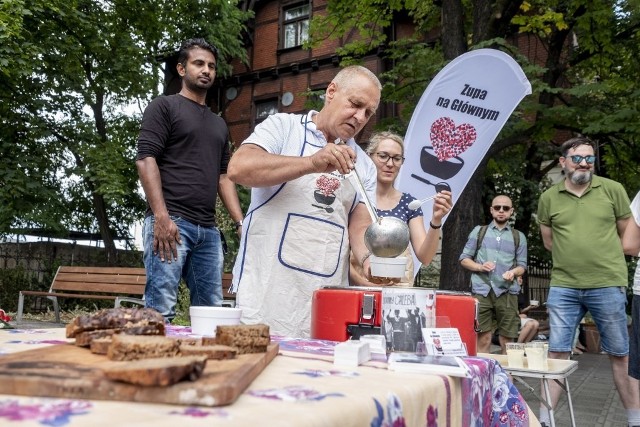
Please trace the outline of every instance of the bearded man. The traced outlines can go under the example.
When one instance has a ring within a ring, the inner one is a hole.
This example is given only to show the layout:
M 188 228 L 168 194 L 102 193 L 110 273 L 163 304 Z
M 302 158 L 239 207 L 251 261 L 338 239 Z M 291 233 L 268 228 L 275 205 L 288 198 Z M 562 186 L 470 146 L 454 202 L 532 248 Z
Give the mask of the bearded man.
M 472 272 L 471 276 L 472 294 L 478 301 L 478 314 L 479 330 L 477 338 L 477 348 L 479 353 L 489 353 L 494 328 L 497 328 L 502 353 L 506 354 L 506 343 L 517 339 L 520 322 L 518 307 L 518 295 L 521 289 L 518 280 L 525 272 L 527 265 L 527 247 L 525 235 L 521 232 L 512 228 L 509 221 L 514 210 L 512 201 L 507 195 L 499 195 L 494 198 L 490 207 L 490 213 L 493 219 L 489 225 L 477 226 L 471 231 L 464 249 L 459 258 L 462 267 Z
M 562 144 L 560 162 L 565 179 L 548 189 L 540 197 L 537 215 L 544 247 L 552 253 L 553 266 L 547 303 L 550 325 L 549 358 L 569 359 L 575 330 L 583 316 L 589 311 L 600 332 L 602 351 L 609 355 L 617 391 L 626 410 L 630 426 L 640 425 L 640 397 L 638 381 L 627 375 L 629 344 L 626 313 L 628 273 L 621 242 L 621 238 L 631 214 L 629 198 L 622 185 L 614 181 L 594 175 L 595 152 L 594 143 L 585 137 L 571 138 Z M 561 390 L 554 382 L 551 386 L 552 408 L 556 407 Z M 546 408 L 541 407 L 540 422 L 549 425 L 550 414 Z

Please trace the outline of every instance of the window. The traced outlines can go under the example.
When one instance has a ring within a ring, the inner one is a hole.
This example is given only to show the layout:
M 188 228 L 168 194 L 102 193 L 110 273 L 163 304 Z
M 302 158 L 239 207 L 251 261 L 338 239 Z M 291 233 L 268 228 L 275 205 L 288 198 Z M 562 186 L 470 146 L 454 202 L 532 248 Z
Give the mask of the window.
M 326 92 L 326 88 L 315 88 L 317 89 L 308 90 L 306 93 L 305 109 L 309 110 L 310 109 L 314 110 L 319 111 L 321 110 L 324 104 Z
M 269 100 L 258 101 L 257 100 L 255 104 L 256 108 L 256 123 L 260 122 L 267 118 L 268 116 L 273 114 L 278 113 L 278 103 L 277 99 L 267 99 Z
M 310 6 L 307 2 L 307 4 L 298 5 L 284 9 L 283 12 L 284 17 L 283 24 L 283 48 L 290 48 L 300 46 L 308 39 L 308 35 L 310 12 Z

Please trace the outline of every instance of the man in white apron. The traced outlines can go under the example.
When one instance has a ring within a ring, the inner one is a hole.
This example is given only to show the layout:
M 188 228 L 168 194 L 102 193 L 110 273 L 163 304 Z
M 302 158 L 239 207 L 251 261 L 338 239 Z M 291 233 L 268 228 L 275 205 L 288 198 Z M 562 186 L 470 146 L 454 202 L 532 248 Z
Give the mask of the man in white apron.
M 348 285 L 349 249 L 362 263 L 365 271 L 369 271 L 368 252 L 364 243 L 364 232 L 372 220 L 357 190 L 345 176 L 353 169 L 357 170 L 370 200 L 375 200 L 376 169 L 369 157 L 358 147 L 353 138 L 366 124 L 376 111 L 380 98 L 381 85 L 376 76 L 363 66 L 350 66 L 340 71 L 328 86 L 323 107 L 320 112 L 312 111 L 305 115 L 279 113 L 269 117 L 259 125 L 232 157 L 227 172 L 232 181 L 252 188 L 251 203 L 244 221 L 241 242 L 233 272 L 233 291 L 237 292 L 236 303 L 242 310 L 242 322 L 247 324 L 264 323 L 269 325 L 272 334 L 294 337 L 309 337 L 312 292 L 322 286 L 344 286 Z

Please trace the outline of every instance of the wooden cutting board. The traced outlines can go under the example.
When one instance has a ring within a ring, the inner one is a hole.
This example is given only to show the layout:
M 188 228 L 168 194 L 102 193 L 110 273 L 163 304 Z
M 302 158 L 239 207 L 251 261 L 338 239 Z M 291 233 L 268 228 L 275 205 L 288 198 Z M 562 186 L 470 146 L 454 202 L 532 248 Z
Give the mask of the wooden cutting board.
M 196 381 L 183 381 L 167 387 L 147 387 L 109 380 L 103 375 L 102 368 L 117 363 L 128 363 L 109 361 L 106 356 L 93 354 L 88 349 L 69 344 L 52 346 L 6 355 L 0 357 L 0 394 L 8 394 L 33 396 L 160 403 L 183 405 L 220 406 L 233 403 L 237 398 L 278 354 L 278 344 L 270 344 L 266 353 L 238 355 L 236 359 L 220 361 L 208 360 L 202 376 Z

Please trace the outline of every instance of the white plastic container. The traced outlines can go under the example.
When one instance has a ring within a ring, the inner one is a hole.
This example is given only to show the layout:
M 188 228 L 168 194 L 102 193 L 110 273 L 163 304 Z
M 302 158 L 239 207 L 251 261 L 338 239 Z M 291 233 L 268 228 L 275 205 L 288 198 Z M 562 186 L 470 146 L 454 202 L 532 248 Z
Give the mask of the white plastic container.
M 373 256 L 373 254 L 370 258 L 371 275 L 376 277 L 400 278 L 404 277 L 407 258 L 403 257 L 388 258 Z
M 191 329 L 193 334 L 205 336 L 215 336 L 217 325 L 235 325 L 239 324 L 242 311 L 240 308 L 224 307 L 190 306 Z

